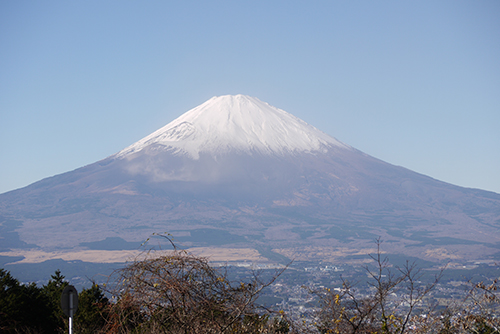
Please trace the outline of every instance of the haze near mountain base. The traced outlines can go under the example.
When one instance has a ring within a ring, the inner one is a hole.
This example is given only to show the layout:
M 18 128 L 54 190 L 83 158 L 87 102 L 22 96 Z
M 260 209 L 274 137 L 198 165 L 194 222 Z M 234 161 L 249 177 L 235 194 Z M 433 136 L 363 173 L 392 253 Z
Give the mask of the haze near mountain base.
M 170 232 L 184 247 L 225 250 L 247 249 L 255 259 L 254 250 L 260 251 L 260 259 L 281 260 L 292 259 L 337 262 L 372 251 L 373 240 L 381 236 L 388 251 L 433 261 L 448 260 L 493 260 L 498 257 L 500 212 L 500 194 L 457 187 L 382 161 L 365 154 L 341 142 L 290 114 L 252 97 L 238 95 L 216 97 L 189 111 L 162 128 L 112 156 L 76 170 L 37 182 L 27 187 L 0 195 L 1 247 L 5 252 L 21 248 L 41 248 L 45 250 L 127 249 L 133 247 L 155 232 Z

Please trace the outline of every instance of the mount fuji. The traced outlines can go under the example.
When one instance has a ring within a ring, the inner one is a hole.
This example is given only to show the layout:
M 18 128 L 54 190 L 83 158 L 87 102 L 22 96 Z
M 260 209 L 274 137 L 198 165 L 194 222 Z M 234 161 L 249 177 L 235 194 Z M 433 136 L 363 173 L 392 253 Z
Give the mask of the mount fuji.
M 153 233 L 168 232 L 182 245 L 191 249 L 215 249 L 229 253 L 239 249 L 256 250 L 261 258 L 334 261 L 371 251 L 376 237 L 384 240 L 387 251 L 432 261 L 499 260 L 500 234 L 500 194 L 455 186 L 376 159 L 324 133 L 294 116 L 253 97 L 237 95 L 215 97 L 187 112 L 170 123 L 112 156 L 75 170 L 39 181 L 21 189 L 0 194 L 0 250 L 5 255 L 20 249 L 67 252 L 86 249 L 109 250 L 126 249 L 144 240 Z

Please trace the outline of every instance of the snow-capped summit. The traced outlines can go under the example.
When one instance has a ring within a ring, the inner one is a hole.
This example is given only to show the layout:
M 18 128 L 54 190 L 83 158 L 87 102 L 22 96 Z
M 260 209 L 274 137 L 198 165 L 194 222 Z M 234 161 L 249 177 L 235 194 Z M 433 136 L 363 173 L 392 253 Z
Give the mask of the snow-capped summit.
M 185 113 L 165 126 L 121 151 L 115 156 L 120 158 L 140 151 L 148 147 L 159 147 L 177 154 L 186 154 L 194 159 L 198 159 L 201 152 L 213 155 L 225 154 L 231 151 L 242 152 L 251 154 L 255 152 L 263 154 L 278 154 L 321 151 L 326 152 L 330 146 L 349 148 L 349 146 L 324 133 L 296 117 L 282 110 L 272 106 L 254 97 L 242 95 L 227 95 L 213 98 Z

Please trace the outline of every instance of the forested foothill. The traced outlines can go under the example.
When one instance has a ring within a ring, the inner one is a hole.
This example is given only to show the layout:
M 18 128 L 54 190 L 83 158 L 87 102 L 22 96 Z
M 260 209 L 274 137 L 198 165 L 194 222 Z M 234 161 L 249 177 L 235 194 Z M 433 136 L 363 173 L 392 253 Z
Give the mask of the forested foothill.
M 78 310 L 73 319 L 73 333 L 312 333 L 441 333 L 498 333 L 500 327 L 498 284 L 497 279 L 470 282 L 462 294 L 449 299 L 445 306 L 439 304 L 432 293 L 446 272 L 445 267 L 429 280 L 423 281 L 423 270 L 414 263 L 408 262 L 398 266 L 391 263 L 380 249 L 381 242 L 377 241 L 378 252 L 370 256 L 372 263 L 364 268 L 367 280 L 362 282 L 339 275 L 336 286 L 303 285 L 301 293 L 307 295 L 310 313 L 297 311 L 278 302 L 262 303 L 270 300 L 268 290 L 278 290 L 290 269 L 286 267 L 269 272 L 253 271 L 245 277 L 230 276 L 228 266 L 212 266 L 206 258 L 197 257 L 182 250 L 169 251 L 160 256 L 148 253 L 113 273 L 106 284 L 95 284 L 79 292 Z M 69 283 L 60 271 L 56 271 L 45 285 L 23 284 L 4 269 L 0 269 L 0 333 L 68 333 L 68 320 L 60 307 L 61 293 Z

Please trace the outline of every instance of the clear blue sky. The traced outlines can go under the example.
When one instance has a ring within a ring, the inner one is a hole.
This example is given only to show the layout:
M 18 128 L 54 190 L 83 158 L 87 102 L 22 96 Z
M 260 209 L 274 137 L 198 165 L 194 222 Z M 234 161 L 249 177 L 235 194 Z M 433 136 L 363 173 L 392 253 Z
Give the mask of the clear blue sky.
M 213 96 L 239 93 L 254 96 L 301 118 L 332 136 L 373 156 L 453 184 L 500 192 L 500 1 L 125 1 L 23 1 L 5 0 L 0 2 L 0 193 L 19 188 L 46 177 L 75 169 L 107 157 L 145 136 Z

